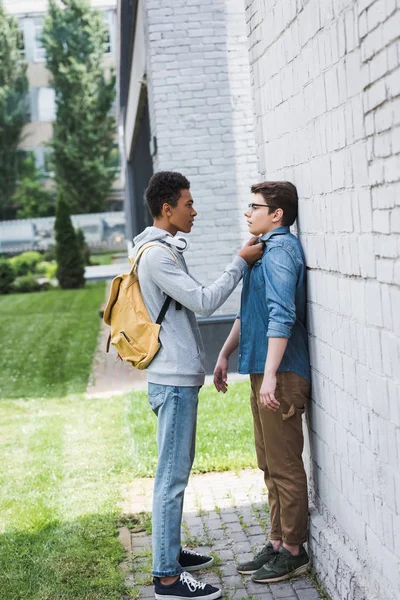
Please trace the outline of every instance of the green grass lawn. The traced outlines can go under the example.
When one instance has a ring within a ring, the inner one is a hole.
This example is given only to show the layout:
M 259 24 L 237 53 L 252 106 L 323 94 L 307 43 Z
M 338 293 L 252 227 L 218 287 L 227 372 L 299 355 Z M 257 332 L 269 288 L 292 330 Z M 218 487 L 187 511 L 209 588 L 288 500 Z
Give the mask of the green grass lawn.
M 134 476 L 153 475 L 156 463 L 156 417 L 151 413 L 145 393 L 133 393 L 109 399 L 87 399 L 82 395 L 72 395 L 59 398 L 5 399 L 0 402 L 0 453 L 6 466 L 0 472 L 0 600 L 120 600 L 126 589 L 118 565 L 123 557 L 123 550 L 116 537 L 120 512 L 118 506 L 129 483 Z M 202 389 L 199 412 L 197 455 L 194 472 L 255 466 L 247 383 L 232 385 L 228 396 L 223 398 L 208 388 Z
M 59 396 L 71 393 L 80 393 L 85 391 L 95 348 L 100 322 L 98 311 L 100 305 L 104 300 L 104 281 L 96 284 L 88 285 L 83 290 L 52 290 L 45 292 L 0 296 L 0 362 L 1 366 L 0 385 L 0 398 L 13 398 Z
M 212 385 L 202 389 L 200 395 L 197 432 L 196 456 L 192 471 L 196 473 L 215 471 L 236 470 L 247 467 L 256 467 L 251 411 L 249 403 L 250 387 L 247 381 L 230 385 L 227 395 L 218 394 Z M 148 406 L 148 401 L 145 393 L 137 393 L 132 395 L 132 401 L 130 405 L 128 417 L 130 425 L 134 459 L 133 468 L 134 476 L 154 476 L 157 461 L 156 452 L 156 418 Z
M 104 283 L 77 290 L 15 295 L 0 297 L 0 330 L 3 342 L 0 348 L 0 454 L 3 464 L 0 474 L 0 600 L 120 600 L 126 591 L 123 575 L 118 566 L 125 554 L 117 538 L 122 496 L 135 476 L 152 476 L 156 465 L 156 418 L 150 409 L 145 393 L 133 393 L 109 399 L 87 399 L 84 394 L 89 374 L 99 326 L 98 308 L 104 297 Z M 228 396 L 219 395 L 211 388 L 202 388 L 200 399 L 195 472 L 255 466 L 248 383 L 231 385 Z
M 108 252 L 110 253 L 95 254 L 91 255 L 91 261 L 92 261 L 99 264 L 100 265 L 108 265 L 112 263 L 112 257 L 115 256 L 120 256 L 127 260 L 127 254 L 123 252 Z

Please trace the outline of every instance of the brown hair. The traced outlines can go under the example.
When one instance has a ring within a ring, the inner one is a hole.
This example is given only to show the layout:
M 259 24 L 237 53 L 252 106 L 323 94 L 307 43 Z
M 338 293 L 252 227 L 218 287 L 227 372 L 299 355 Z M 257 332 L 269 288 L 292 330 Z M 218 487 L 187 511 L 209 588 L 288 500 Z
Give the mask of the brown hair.
M 269 214 L 278 208 L 283 209 L 282 225 L 287 226 L 291 226 L 294 222 L 297 216 L 298 210 L 298 197 L 296 188 L 292 183 L 283 181 L 265 181 L 251 186 L 251 192 L 254 194 L 258 193 L 262 195 L 266 202 L 270 205 Z

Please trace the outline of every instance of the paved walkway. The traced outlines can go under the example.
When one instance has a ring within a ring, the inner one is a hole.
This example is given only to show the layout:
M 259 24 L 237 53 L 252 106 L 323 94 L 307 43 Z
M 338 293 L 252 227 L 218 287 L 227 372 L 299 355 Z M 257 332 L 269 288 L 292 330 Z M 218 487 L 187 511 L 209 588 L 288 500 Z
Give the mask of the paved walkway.
M 183 526 L 183 542 L 185 546 L 207 554 L 211 552 L 216 558 L 214 567 L 195 575 L 202 581 L 222 587 L 225 600 L 279 600 L 318 600 L 320 596 L 312 580 L 306 577 L 291 581 L 267 585 L 253 583 L 249 577 L 237 574 L 236 564 L 251 557 L 254 550 L 264 546 L 269 523 L 264 483 L 259 470 L 244 470 L 237 474 L 230 472 L 192 476 L 185 496 Z M 123 506 L 124 514 L 133 516 L 129 524 L 132 530 L 125 526 L 121 528 L 120 538 L 128 552 L 128 558 L 120 567 L 125 571 L 127 584 L 134 587 L 134 597 L 147 600 L 154 597 L 151 574 L 151 537 L 145 529 L 149 525 L 153 479 L 136 479 L 127 493 L 127 500 Z M 131 526 L 139 512 L 142 525 Z

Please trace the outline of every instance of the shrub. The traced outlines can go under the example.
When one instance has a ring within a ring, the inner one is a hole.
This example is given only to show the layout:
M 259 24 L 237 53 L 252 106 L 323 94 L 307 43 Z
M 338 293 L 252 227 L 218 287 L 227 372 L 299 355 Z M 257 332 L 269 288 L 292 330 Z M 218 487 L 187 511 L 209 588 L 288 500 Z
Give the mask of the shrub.
M 50 245 L 48 249 L 43 255 L 43 257 L 42 257 L 44 261 L 50 261 L 48 262 L 56 261 L 56 256 L 55 245 Z
M 56 211 L 55 229 L 57 268 L 57 277 L 61 288 L 66 289 L 73 289 L 83 287 L 85 283 L 84 274 L 84 266 L 83 257 L 75 231 L 73 227 L 70 215 L 70 209 L 68 204 L 60 193 L 57 204 Z
M 43 261 L 37 264 L 36 271 L 37 273 L 49 279 L 55 279 L 57 270 L 57 266 L 56 262 Z
M 13 268 L 11 265 L 9 260 L 0 257 L 0 294 L 6 294 L 12 291 L 12 285 L 15 279 L 15 273 Z
M 42 289 L 40 284 L 33 275 L 26 275 L 16 279 L 13 286 L 13 291 L 20 293 L 24 293 L 40 291 Z
M 37 264 L 42 260 L 42 256 L 39 252 L 33 251 L 28 251 L 14 257 L 10 259 L 11 264 L 17 277 L 26 275 L 34 272 Z

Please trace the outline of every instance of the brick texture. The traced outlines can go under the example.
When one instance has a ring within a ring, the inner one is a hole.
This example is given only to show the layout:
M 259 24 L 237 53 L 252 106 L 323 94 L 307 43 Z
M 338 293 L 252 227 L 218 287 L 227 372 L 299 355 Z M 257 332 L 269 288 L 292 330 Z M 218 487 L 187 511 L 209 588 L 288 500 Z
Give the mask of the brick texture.
M 400 516 L 400 308 L 400 134 L 400 4 L 394 0 L 299 0 L 290 2 L 246 0 L 246 14 L 256 126 L 256 144 L 261 179 L 291 179 L 298 187 L 300 202 L 298 226 L 309 269 L 309 328 L 313 378 L 313 400 L 308 420 L 307 459 L 313 507 L 309 539 L 317 572 L 332 599 L 394 600 L 400 597 L 400 546 L 398 539 Z
M 194 229 L 190 236 L 191 251 L 187 253 L 187 261 L 193 275 L 206 285 L 212 283 L 222 272 L 248 237 L 243 211 L 249 196 L 249 188 L 257 176 L 249 66 L 244 8 L 242 0 L 148 0 L 144 3 L 146 15 L 147 74 L 152 135 L 157 137 L 157 153 L 154 157 L 154 170 L 179 170 L 189 178 L 198 216 Z M 239 304 L 239 289 L 218 312 L 235 313 Z

